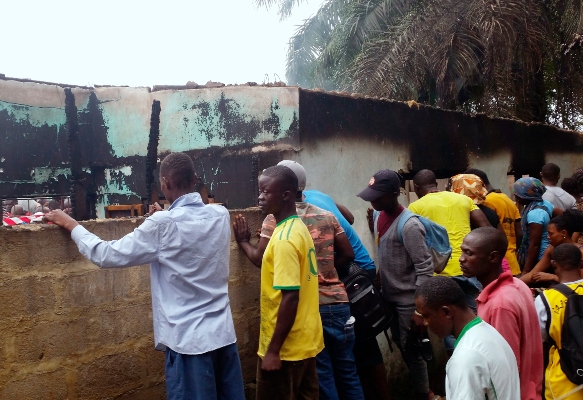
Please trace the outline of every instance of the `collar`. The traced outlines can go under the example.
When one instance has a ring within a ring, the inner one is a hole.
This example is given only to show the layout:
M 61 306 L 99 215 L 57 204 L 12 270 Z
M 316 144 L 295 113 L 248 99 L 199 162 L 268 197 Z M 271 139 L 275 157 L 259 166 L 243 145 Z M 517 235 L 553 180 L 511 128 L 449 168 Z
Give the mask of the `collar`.
M 193 193 L 188 193 L 181 196 L 173 202 L 169 209 L 170 210 L 175 209 L 173 208 L 185 206 L 191 204 L 197 204 L 202 205 L 202 200 L 200 194 L 196 192 L 191 192 Z
M 506 271 L 499 275 L 498 279 L 495 280 L 486 286 L 479 295 L 477 299 L 478 302 L 483 303 L 487 301 L 490 297 L 490 295 L 494 293 L 498 289 L 503 286 L 509 285 L 513 283 L 514 278 L 511 271 Z
M 297 216 L 299 215 L 293 215 L 289 216 L 283 220 L 277 223 L 276 225 L 277 227 L 283 224 L 289 220 L 294 219 L 300 218 Z
M 482 322 L 482 320 L 480 317 L 476 317 L 465 326 L 456 340 L 454 344 L 454 349 L 460 341 L 467 332 L 468 331 L 473 327 Z

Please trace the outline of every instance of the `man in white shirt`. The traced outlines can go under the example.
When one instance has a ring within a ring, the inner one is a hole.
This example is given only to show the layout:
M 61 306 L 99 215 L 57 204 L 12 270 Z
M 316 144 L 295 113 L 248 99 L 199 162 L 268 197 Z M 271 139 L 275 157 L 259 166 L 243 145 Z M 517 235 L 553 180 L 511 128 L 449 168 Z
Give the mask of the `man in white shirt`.
M 568 209 L 575 207 L 576 199 L 560 187 L 557 185 L 560 178 L 560 169 L 555 163 L 546 163 L 541 170 L 541 179 L 547 190 L 543 195 L 542 198 L 552 203 L 556 209 L 561 210 L 561 213 Z
M 419 286 L 416 292 L 416 313 L 423 317 L 427 326 L 438 336 L 442 338 L 452 334 L 456 339 L 453 354 L 446 366 L 446 396 L 448 400 L 520 399 L 520 387 L 517 363 L 513 351 L 503 337 L 491 326 L 477 317 L 469 307 L 462 290 L 453 280 L 442 276 L 435 276 Z
M 166 386 L 168 399 L 225 400 L 244 400 L 244 388 L 228 294 L 230 227 L 229 212 L 221 206 L 204 205 L 199 194 L 195 192 L 196 177 L 192 160 L 185 153 L 172 153 L 163 160 L 160 169 L 161 190 L 171 205 L 168 211 L 157 211 L 131 233 L 118 240 L 107 242 L 92 234 L 61 210 L 55 210 L 45 215 L 45 219 L 67 229 L 83 255 L 102 268 L 135 266 L 150 263 L 150 270 L 155 348 L 166 352 Z

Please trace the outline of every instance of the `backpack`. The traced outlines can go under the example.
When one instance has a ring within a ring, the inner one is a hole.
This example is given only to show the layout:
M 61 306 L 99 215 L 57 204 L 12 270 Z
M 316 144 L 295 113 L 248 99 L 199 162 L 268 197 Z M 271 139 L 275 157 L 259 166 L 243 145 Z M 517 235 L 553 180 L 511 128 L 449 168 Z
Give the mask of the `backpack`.
M 392 352 L 392 348 L 387 331 L 391 323 L 393 316 L 392 308 L 387 304 L 386 300 L 382 297 L 380 289 L 368 272 L 352 262 L 348 268 L 346 275 L 341 278 L 349 298 L 351 314 L 355 319 L 355 335 L 362 341 L 370 340 L 376 337 L 379 333 L 384 332 Z
M 558 349 L 561 369 L 572 383 L 579 385 L 583 384 L 583 296 L 577 293 L 566 285 L 562 284 L 558 284 L 553 289 L 557 290 L 567 298 L 563 324 L 561 330 L 561 348 Z
M 438 273 L 442 272 L 451 257 L 452 251 L 447 231 L 444 227 L 424 217 L 413 213 L 409 210 L 405 209 L 398 222 L 397 230 L 398 238 L 401 244 L 403 244 L 403 231 L 405 223 L 412 217 L 417 217 L 424 227 L 426 231 L 425 240 L 431 255 L 435 272 Z

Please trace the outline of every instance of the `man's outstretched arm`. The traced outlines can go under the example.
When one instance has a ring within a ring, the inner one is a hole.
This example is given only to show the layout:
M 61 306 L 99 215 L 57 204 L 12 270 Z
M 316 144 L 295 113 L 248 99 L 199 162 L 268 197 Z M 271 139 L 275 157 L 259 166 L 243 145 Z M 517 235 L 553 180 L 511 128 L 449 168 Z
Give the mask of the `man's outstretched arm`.
M 97 265 L 103 268 L 116 267 L 123 267 L 147 264 L 157 260 L 160 242 L 159 233 L 156 223 L 148 219 L 132 232 L 117 240 L 105 241 L 88 231 L 76 221 L 61 210 L 55 210 L 45 215 L 44 220 L 55 224 L 71 232 L 71 237 L 76 244 L 81 254 Z
M 264 237 L 260 237 L 259 241 L 255 247 L 250 242 L 251 235 L 245 218 L 240 214 L 235 217 L 235 221 L 233 224 L 233 229 L 236 241 L 247 257 L 254 265 L 260 268 L 262 262 L 263 254 L 269 242 L 269 238 Z

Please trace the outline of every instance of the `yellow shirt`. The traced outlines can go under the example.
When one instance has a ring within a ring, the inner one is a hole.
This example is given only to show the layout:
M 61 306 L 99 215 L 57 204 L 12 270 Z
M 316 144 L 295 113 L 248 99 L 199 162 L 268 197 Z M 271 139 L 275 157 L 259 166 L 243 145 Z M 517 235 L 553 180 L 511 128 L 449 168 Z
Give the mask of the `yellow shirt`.
M 516 254 L 517 245 L 515 231 L 515 221 L 520 219 L 520 214 L 517 207 L 511 199 L 503 193 L 495 192 L 490 192 L 487 196 L 484 202 L 484 205 L 494 210 L 498 217 L 499 221 L 503 228 L 508 241 L 508 248 L 505 256 L 509 264 L 512 274 L 516 275 L 521 273 Z
M 452 256 L 445 268 L 439 275 L 450 276 L 457 276 L 462 275 L 459 263 L 459 258 L 461 255 L 461 245 L 465 237 L 470 231 L 470 212 L 479 209 L 468 196 L 446 191 L 442 191 L 427 194 L 420 199 L 410 204 L 408 209 L 414 213 L 421 215 L 446 228 L 452 250 Z
M 295 321 L 280 351 L 280 359 L 288 361 L 298 361 L 316 356 L 324 347 L 322 325 L 319 312 L 318 272 L 314 245 L 308 230 L 296 214 L 278 222 L 262 258 L 261 281 L 260 314 L 260 334 L 258 356 L 264 357 L 272 338 L 275 328 L 282 296 L 281 290 L 299 290 L 299 301 Z
M 577 385 L 571 382 L 562 370 L 560 364 L 560 357 L 558 348 L 561 348 L 561 332 L 564 320 L 565 312 L 565 307 L 567 300 L 561 293 L 556 290 L 549 289 L 544 291 L 541 295 L 547 303 L 549 307 L 547 310 L 547 324 L 546 330 L 549 337 L 553 339 L 556 344 L 550 347 L 548 362 L 545 372 L 545 399 L 550 400 L 555 399 L 577 387 Z M 583 294 L 580 281 L 567 284 L 570 289 L 576 290 L 578 294 Z M 583 399 L 583 391 L 579 391 L 566 398 L 569 400 L 579 400 Z

